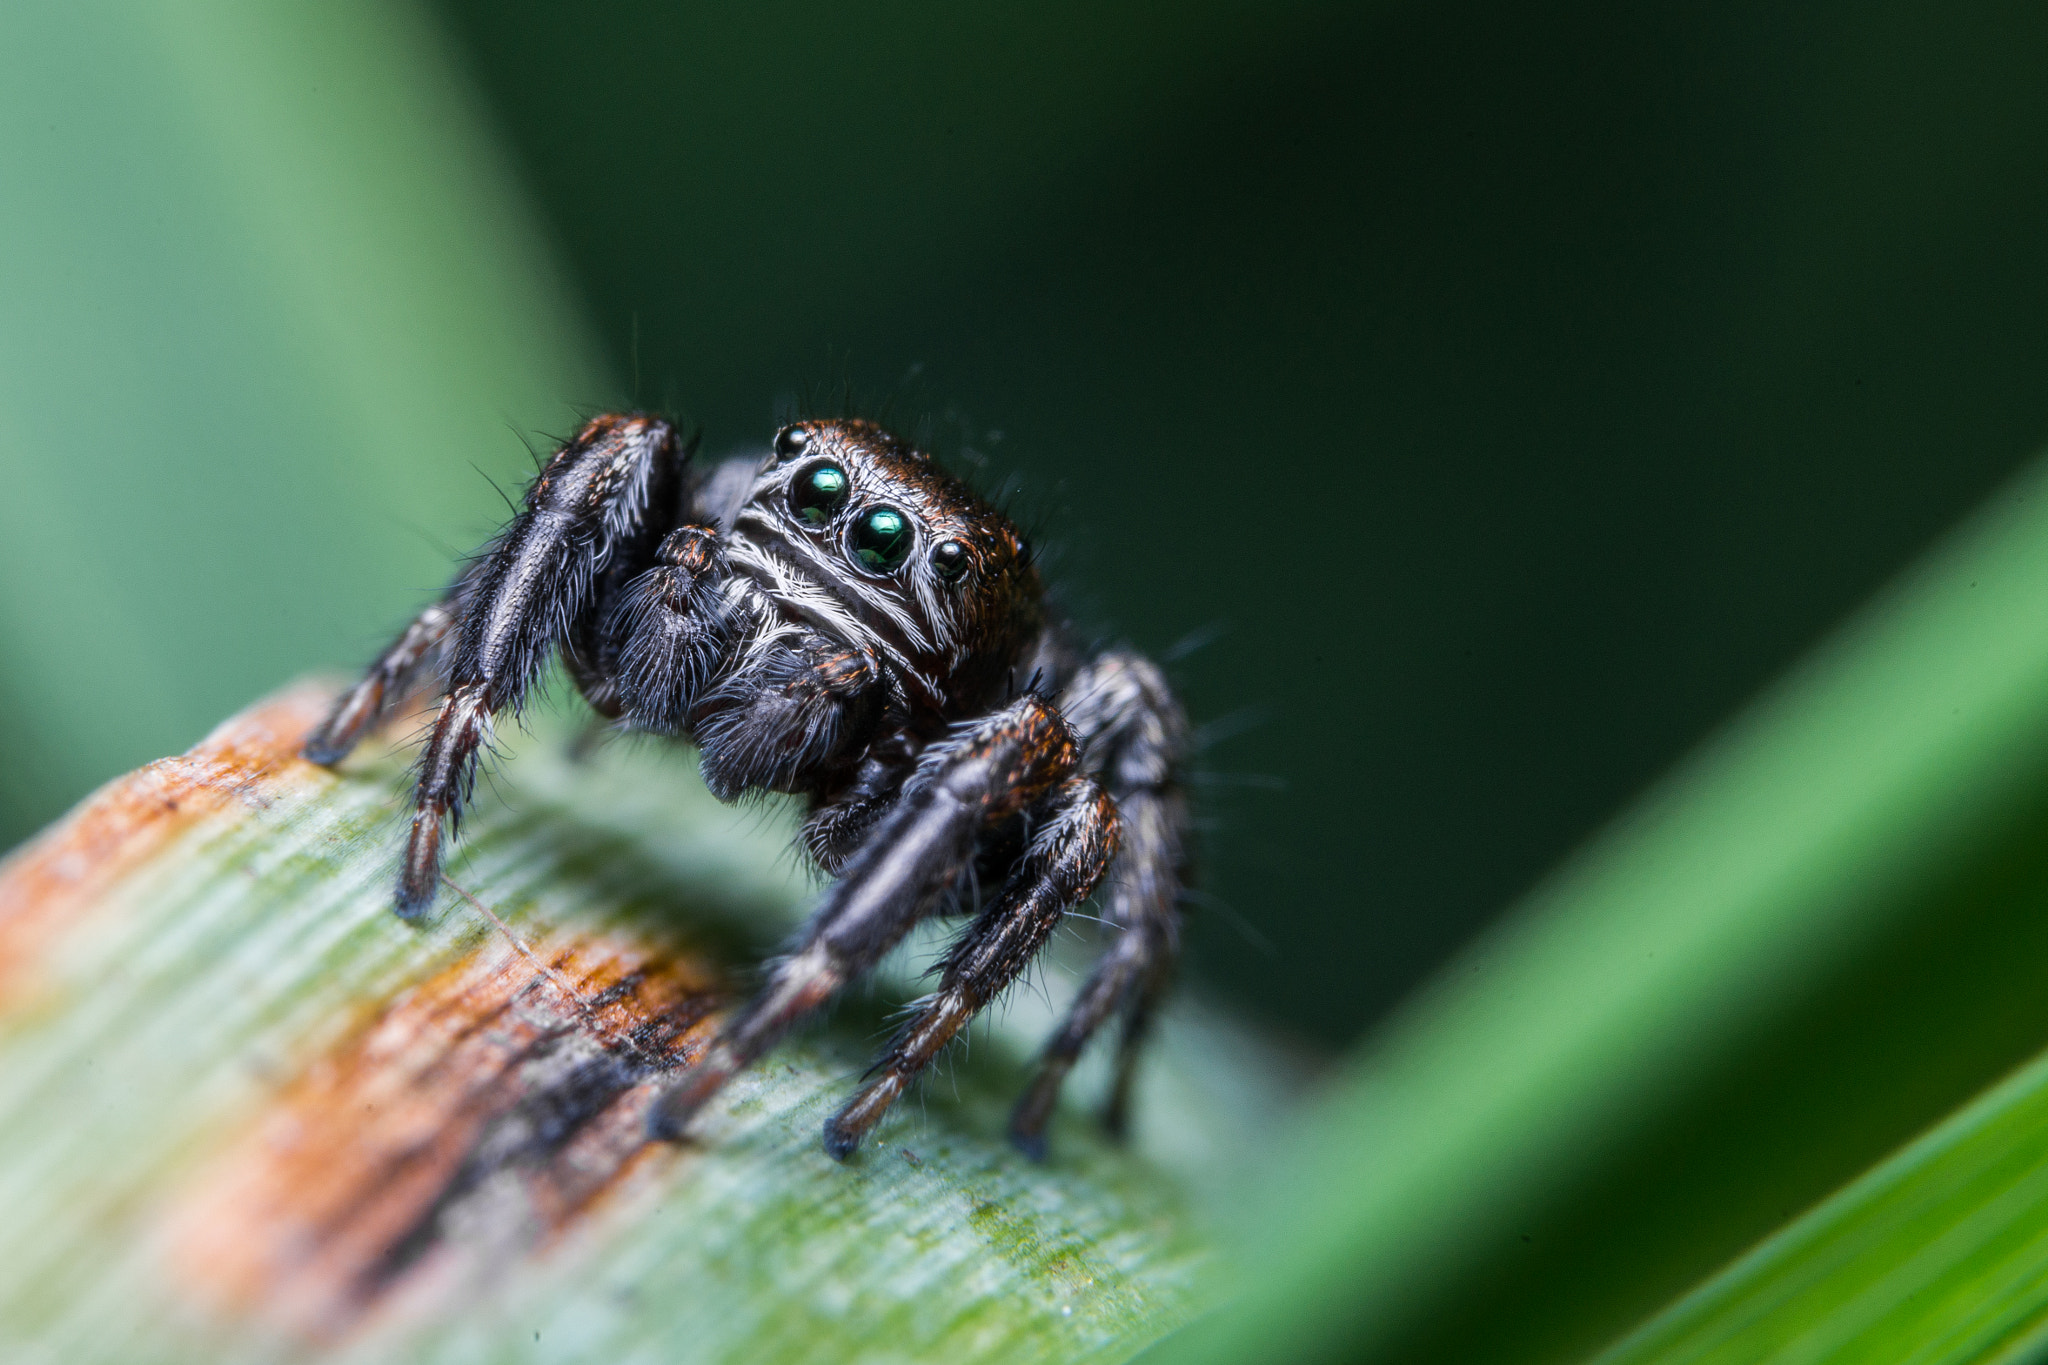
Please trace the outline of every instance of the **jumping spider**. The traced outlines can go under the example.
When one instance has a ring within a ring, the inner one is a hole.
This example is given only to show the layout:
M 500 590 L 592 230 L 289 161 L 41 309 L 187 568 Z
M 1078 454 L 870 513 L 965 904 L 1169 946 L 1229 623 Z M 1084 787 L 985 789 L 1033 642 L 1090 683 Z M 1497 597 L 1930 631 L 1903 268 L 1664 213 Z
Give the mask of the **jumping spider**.
M 965 887 L 999 887 L 943 956 L 938 990 L 924 1000 L 823 1134 L 827 1152 L 845 1160 L 921 1070 L 1031 962 L 1066 913 L 1104 884 L 1103 915 L 1113 936 L 1012 1113 L 1012 1141 L 1037 1157 L 1061 1084 L 1090 1036 L 1121 1015 L 1120 1052 L 1104 1121 L 1123 1129 L 1134 1061 L 1177 954 L 1186 813 L 1177 774 L 1188 741 L 1184 714 L 1155 664 L 1128 651 L 1081 658 L 1047 614 L 1031 553 L 1014 525 L 922 453 L 868 421 L 808 421 L 781 429 L 768 456 L 701 466 L 667 421 L 629 414 L 597 417 L 542 467 L 515 518 L 371 666 L 304 746 L 315 763 L 337 763 L 388 708 L 425 693 L 440 699 L 419 763 L 395 909 L 409 920 L 427 911 L 495 714 L 518 709 L 552 653 L 601 717 L 697 745 L 707 786 L 723 801 L 759 789 L 807 798 L 802 845 L 834 881 L 790 953 L 770 965 L 765 986 L 654 1103 L 650 1134 L 674 1140 L 728 1079 L 883 958 L 925 916 L 960 912 Z

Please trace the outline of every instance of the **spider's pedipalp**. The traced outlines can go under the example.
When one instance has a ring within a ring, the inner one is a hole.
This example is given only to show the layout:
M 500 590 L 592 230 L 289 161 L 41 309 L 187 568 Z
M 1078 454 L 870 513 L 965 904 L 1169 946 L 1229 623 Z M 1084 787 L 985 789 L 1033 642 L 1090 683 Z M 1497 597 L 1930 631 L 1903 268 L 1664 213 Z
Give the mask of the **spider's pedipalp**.
M 703 525 L 685 525 L 670 533 L 657 550 L 655 566 L 630 581 L 605 624 L 609 663 L 621 711 L 637 726 L 662 734 L 677 735 L 686 729 L 692 709 L 724 666 L 736 643 L 737 621 L 723 593 L 727 570 L 717 531 Z
M 702 753 L 701 771 L 713 794 L 726 801 L 751 787 L 780 792 L 800 790 L 804 781 L 836 756 L 864 748 L 883 701 L 879 670 L 873 657 L 861 650 L 837 644 L 820 635 L 807 632 L 757 648 L 749 662 L 732 671 L 706 699 L 693 724 Z

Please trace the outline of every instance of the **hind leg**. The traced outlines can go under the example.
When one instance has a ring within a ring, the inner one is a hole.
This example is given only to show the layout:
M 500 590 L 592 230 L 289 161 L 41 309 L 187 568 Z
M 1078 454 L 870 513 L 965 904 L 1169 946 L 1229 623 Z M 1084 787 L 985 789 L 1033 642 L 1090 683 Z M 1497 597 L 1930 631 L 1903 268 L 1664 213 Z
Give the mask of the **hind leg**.
M 1120 810 L 1123 827 L 1122 850 L 1108 876 L 1102 909 L 1113 938 L 1042 1053 L 1039 1069 L 1013 1111 L 1009 1128 L 1014 1145 L 1036 1159 L 1046 1154 L 1045 1133 L 1064 1082 L 1089 1041 L 1109 1020 L 1122 1016 L 1123 1028 L 1114 1080 L 1103 1113 L 1106 1128 L 1120 1136 L 1128 1124 L 1129 1095 L 1142 1046 L 1158 1004 L 1171 983 L 1180 947 L 1179 895 L 1186 875 L 1187 812 L 1178 777 L 1188 739 L 1185 718 L 1157 666 L 1141 656 L 1117 651 L 1101 656 L 1078 672 L 1061 697 L 1062 708 L 1084 740 L 1087 770 L 1098 774 Z

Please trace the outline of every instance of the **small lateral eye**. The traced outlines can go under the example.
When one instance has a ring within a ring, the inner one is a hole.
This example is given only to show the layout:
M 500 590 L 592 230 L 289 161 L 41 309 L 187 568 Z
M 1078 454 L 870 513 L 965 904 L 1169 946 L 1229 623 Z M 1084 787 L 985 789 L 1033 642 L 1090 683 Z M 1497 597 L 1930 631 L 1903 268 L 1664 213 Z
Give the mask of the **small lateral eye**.
M 826 525 L 845 503 L 848 493 L 848 476 L 841 467 L 829 463 L 821 463 L 799 471 L 790 483 L 788 498 L 791 511 L 801 522 L 814 527 Z
M 909 518 L 895 509 L 884 506 L 871 509 L 856 521 L 849 536 L 849 546 L 863 567 L 879 573 L 892 572 L 903 564 L 912 548 L 913 538 Z
M 966 546 L 958 539 L 946 539 L 934 546 L 931 552 L 930 559 L 933 571 L 941 580 L 950 583 L 959 581 L 966 573 L 969 567 L 969 556 Z
M 808 428 L 799 425 L 788 427 L 778 434 L 775 443 L 775 452 L 778 457 L 787 459 L 801 454 L 810 446 L 811 434 Z

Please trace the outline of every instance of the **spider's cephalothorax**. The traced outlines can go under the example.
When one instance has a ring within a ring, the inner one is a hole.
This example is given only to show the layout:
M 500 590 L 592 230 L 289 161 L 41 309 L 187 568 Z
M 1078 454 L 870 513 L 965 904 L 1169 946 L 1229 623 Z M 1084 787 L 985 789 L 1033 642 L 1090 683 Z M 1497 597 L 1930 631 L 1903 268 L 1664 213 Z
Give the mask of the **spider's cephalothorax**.
M 911 447 L 866 421 L 812 421 L 784 428 L 769 455 L 700 468 L 667 422 L 639 415 L 596 418 L 543 466 L 515 519 L 370 668 L 305 746 L 313 761 L 337 763 L 384 711 L 423 692 L 440 698 L 422 753 L 396 908 L 414 918 L 434 900 L 445 833 L 452 836 L 494 714 L 515 709 L 554 652 L 596 711 L 623 726 L 694 742 L 707 784 L 723 800 L 757 788 L 807 797 L 804 846 L 835 880 L 790 953 L 773 964 L 763 990 L 674 1081 L 653 1109 L 653 1132 L 672 1139 L 727 1079 L 882 958 L 925 916 L 974 910 L 936 970 L 941 979 L 826 1131 L 826 1149 L 843 1159 L 946 1043 L 1028 965 L 1067 911 L 1101 887 L 1112 939 L 1054 1038 L 1012 1118 L 1013 1140 L 1038 1155 L 1060 1085 L 1088 1038 L 1113 1016 L 1124 1026 L 1106 1120 L 1122 1128 L 1135 1053 L 1177 955 L 1185 814 L 1177 776 L 1187 738 L 1184 717 L 1155 664 L 1130 652 L 1077 657 L 1048 622 L 1028 547 L 1005 518 Z M 977 908 L 955 894 L 968 884 L 999 888 Z

